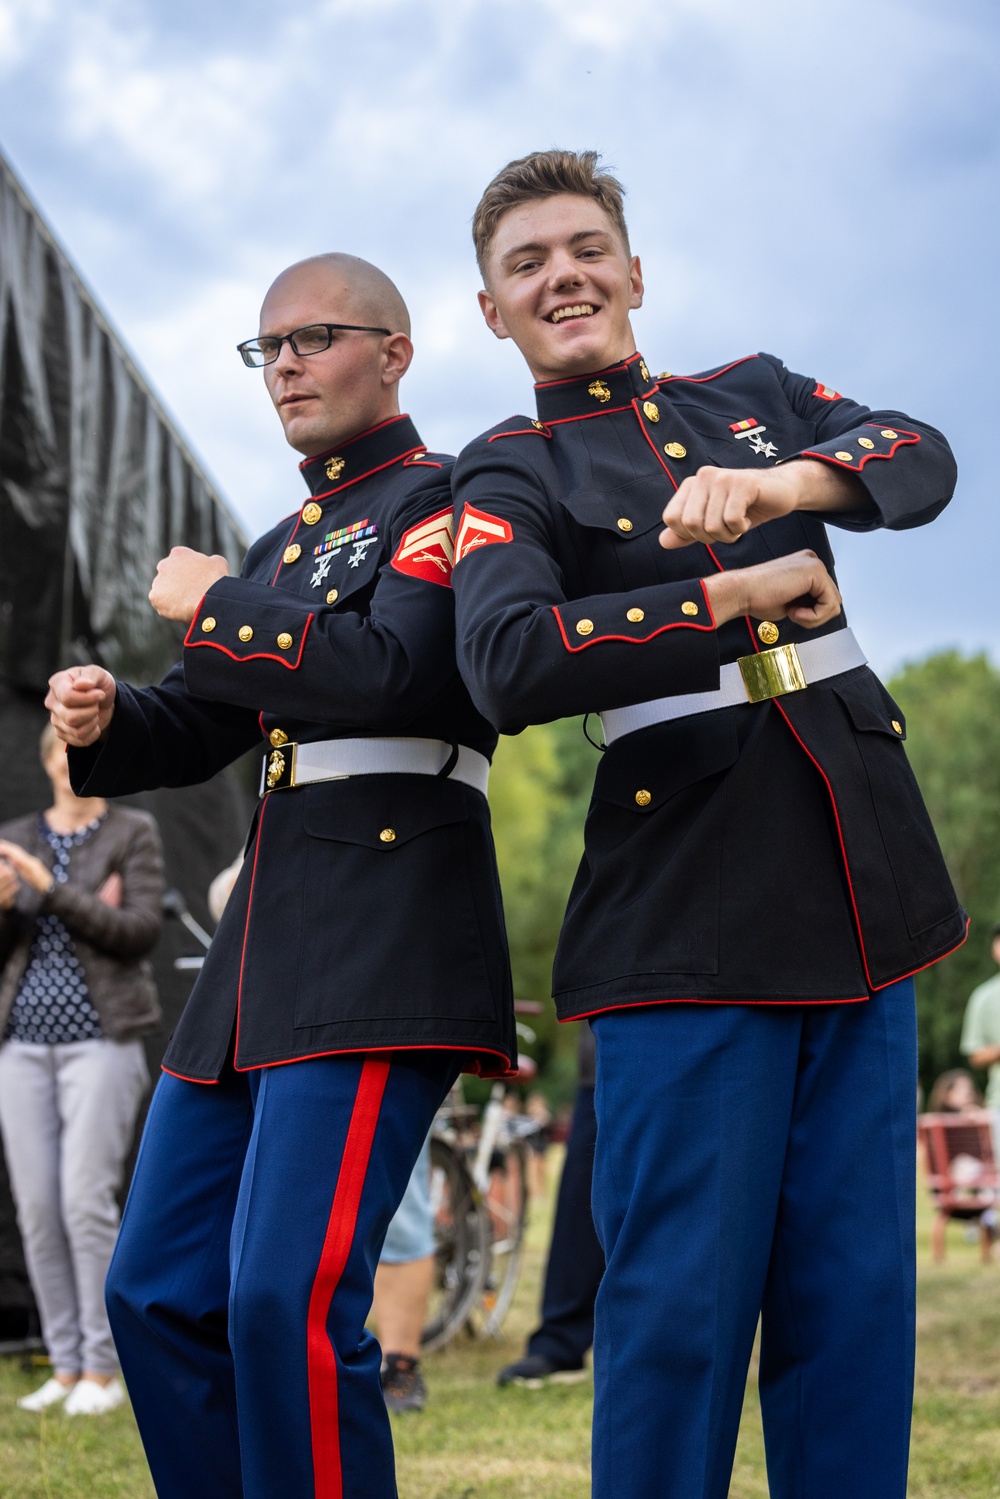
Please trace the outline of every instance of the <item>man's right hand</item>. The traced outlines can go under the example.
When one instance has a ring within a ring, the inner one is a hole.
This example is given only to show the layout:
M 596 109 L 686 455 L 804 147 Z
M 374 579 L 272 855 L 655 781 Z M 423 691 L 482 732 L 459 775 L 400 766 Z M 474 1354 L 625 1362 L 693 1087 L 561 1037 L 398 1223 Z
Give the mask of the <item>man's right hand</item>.
M 719 573 L 704 579 L 704 585 L 717 626 L 742 615 L 750 615 L 759 619 L 779 620 L 786 617 L 803 628 L 812 629 L 824 624 L 841 613 L 841 595 L 824 564 L 812 550 L 803 550 L 766 563 Z
M 105 734 L 113 716 L 116 696 L 116 683 L 112 675 L 98 666 L 90 665 L 61 671 L 50 678 L 45 704 L 57 735 L 69 745 L 83 747 L 94 744 Z

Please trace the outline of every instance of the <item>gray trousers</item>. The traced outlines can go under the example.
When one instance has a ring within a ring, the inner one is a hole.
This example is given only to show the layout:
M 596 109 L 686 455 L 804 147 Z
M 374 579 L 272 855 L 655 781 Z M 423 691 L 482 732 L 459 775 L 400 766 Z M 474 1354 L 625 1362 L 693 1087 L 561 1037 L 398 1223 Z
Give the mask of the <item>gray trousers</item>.
M 140 1103 L 150 1082 L 141 1041 L 119 1043 L 103 1038 L 50 1045 L 8 1041 L 0 1045 L 0 1128 L 26 1261 L 53 1370 L 58 1374 L 115 1373 L 118 1364 L 104 1303 L 104 1282 L 118 1230 L 119 1215 L 116 1198 Z

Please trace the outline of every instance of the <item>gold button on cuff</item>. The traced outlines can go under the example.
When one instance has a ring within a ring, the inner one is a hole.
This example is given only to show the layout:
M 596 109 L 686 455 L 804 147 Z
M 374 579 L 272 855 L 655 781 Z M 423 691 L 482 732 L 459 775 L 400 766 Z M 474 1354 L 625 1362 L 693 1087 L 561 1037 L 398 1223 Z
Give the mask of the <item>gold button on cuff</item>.
M 292 565 L 301 556 L 302 548 L 298 543 L 288 546 L 283 554 L 283 563 L 286 565 Z
M 382 842 L 387 844 L 395 841 L 397 835 L 394 829 L 390 828 L 385 828 L 379 832 L 379 837 Z
M 339 591 L 335 588 L 331 588 L 326 595 L 326 601 L 327 605 L 335 603 L 339 596 Z
M 896 733 L 901 735 L 903 731 L 901 723 L 894 719 L 891 722 L 891 726 Z
M 628 621 L 635 623 L 643 621 L 645 617 L 644 611 L 639 607 L 628 609 L 627 616 Z
M 631 520 L 623 517 L 618 519 L 617 523 L 618 529 L 624 533 L 630 533 L 633 529 L 633 524 Z
M 652 799 L 650 791 L 645 789 L 636 790 L 635 797 L 635 801 L 638 806 L 643 807 L 648 806 Z
M 863 437 L 858 439 L 859 445 L 864 448 L 869 450 L 874 449 L 875 445 L 874 441 L 869 438 Z
M 208 616 L 202 622 L 201 628 L 204 633 L 209 633 L 215 629 L 217 622 L 214 617 Z
M 834 455 L 837 460 L 844 462 L 854 462 L 854 455 L 847 451 L 839 450 Z
M 276 727 L 269 732 L 269 742 L 275 748 L 279 748 L 288 742 L 288 735 L 283 729 Z
M 881 436 L 886 439 L 891 441 L 898 439 L 898 433 L 891 429 L 885 429 L 881 431 Z
M 765 644 L 769 646 L 775 644 L 779 637 L 779 629 L 773 622 L 767 621 L 762 621 L 757 628 L 757 633 L 760 640 Z
M 687 450 L 685 446 L 678 442 L 672 442 L 664 445 L 664 452 L 667 456 L 677 460 L 681 459 L 687 456 Z
M 283 632 L 277 636 L 277 644 L 281 650 L 290 650 L 293 644 L 293 638 L 291 634 Z
M 582 636 L 588 636 L 594 632 L 594 624 L 592 620 L 585 618 L 578 621 L 575 627 L 577 633 Z
M 301 513 L 301 517 L 304 523 L 311 526 L 319 522 L 322 516 L 322 509 L 316 502 L 310 502 L 304 508 Z
M 642 408 L 644 414 L 648 420 L 655 423 L 659 421 L 660 415 L 658 408 L 652 401 L 645 401 Z
M 699 612 L 699 605 L 692 601 L 686 601 L 681 604 L 681 611 L 684 615 L 692 617 L 697 616 Z
M 239 628 L 238 635 L 239 641 L 246 643 L 252 640 L 253 636 L 253 629 L 248 625 Z

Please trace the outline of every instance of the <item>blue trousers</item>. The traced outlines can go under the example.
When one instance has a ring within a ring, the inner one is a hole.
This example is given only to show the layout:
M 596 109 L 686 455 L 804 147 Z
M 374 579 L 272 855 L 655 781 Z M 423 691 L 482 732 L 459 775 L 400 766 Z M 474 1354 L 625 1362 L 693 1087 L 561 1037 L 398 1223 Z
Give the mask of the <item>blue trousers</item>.
M 875 994 L 865 1003 L 817 1007 L 674 1004 L 610 1012 L 595 1019 L 597 1062 L 594 1218 L 608 1263 L 595 1306 L 594 1499 L 723 1499 L 727 1495 L 755 1329 L 761 1319 L 759 1387 L 771 1499 L 905 1499 L 913 1379 L 916 1041 L 913 983 L 908 979 Z
M 189 1083 L 164 1074 L 153 1098 L 106 1290 L 112 1328 L 158 1496 L 177 1499 L 396 1499 L 391 1433 L 379 1379 L 380 1349 L 365 1327 L 381 1244 L 433 1117 L 459 1069 L 447 1052 L 420 1052 L 326 1057 L 239 1075 L 229 1070 L 215 1086 Z

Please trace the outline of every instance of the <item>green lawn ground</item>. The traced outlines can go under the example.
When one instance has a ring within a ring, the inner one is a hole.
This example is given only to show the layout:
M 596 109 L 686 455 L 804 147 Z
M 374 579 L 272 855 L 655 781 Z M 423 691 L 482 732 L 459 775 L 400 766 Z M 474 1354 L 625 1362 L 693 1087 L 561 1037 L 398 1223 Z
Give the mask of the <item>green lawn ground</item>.
M 478 1343 L 463 1339 L 425 1361 L 431 1400 L 424 1414 L 394 1418 L 401 1499 L 584 1499 L 589 1494 L 588 1467 L 591 1385 L 540 1390 L 496 1389 L 495 1372 L 518 1353 L 533 1323 L 549 1220 L 548 1203 L 535 1210 L 521 1286 L 500 1342 Z M 926 1194 L 920 1189 L 918 1359 L 910 1499 L 1000 1499 L 1000 1265 L 981 1267 L 976 1246 L 964 1243 L 961 1225 L 950 1228 L 947 1264 L 938 1268 L 930 1262 Z M 16 1409 L 14 1399 L 39 1383 L 45 1371 L 23 1370 L 16 1359 L 0 1360 L 0 1499 L 154 1499 L 135 1427 L 128 1409 L 95 1419 L 29 1415 Z M 750 1376 L 731 1499 L 765 1499 L 767 1491 L 756 1389 Z M 555 1181 L 559 1162 L 553 1153 L 550 1177 Z

